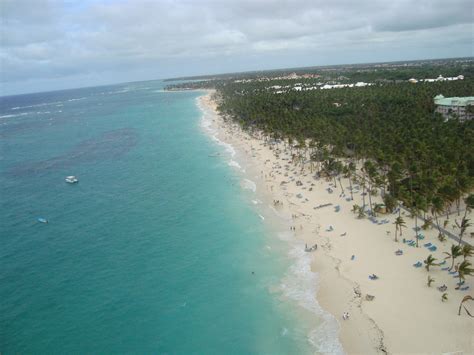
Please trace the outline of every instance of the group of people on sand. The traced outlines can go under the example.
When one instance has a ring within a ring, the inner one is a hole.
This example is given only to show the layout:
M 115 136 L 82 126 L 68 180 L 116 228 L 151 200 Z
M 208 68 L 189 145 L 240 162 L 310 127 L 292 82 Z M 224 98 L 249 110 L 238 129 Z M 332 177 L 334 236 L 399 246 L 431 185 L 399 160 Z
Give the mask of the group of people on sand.
M 343 320 L 348 320 L 349 318 L 349 313 L 348 312 L 344 312 L 342 316 Z
M 279 206 L 283 205 L 283 202 L 279 200 L 273 200 L 274 207 L 275 206 Z

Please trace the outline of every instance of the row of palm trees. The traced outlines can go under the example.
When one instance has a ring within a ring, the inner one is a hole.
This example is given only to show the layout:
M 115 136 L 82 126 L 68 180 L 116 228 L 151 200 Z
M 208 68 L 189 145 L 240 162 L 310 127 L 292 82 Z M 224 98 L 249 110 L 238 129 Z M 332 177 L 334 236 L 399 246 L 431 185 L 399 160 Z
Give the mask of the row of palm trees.
M 402 206 L 410 211 L 415 221 L 416 246 L 419 246 L 419 217 L 423 219 L 425 228 L 432 219 L 438 230 L 440 240 L 445 238 L 440 221 L 443 214 L 449 220 L 453 207 L 458 216 L 459 241 L 457 247 L 463 250 L 463 241 L 470 225 L 467 212 L 474 207 L 474 197 L 471 193 L 474 186 L 474 120 L 462 122 L 455 119 L 445 121 L 441 115 L 435 113 L 433 97 L 440 93 L 446 96 L 466 96 L 472 94 L 474 79 L 467 77 L 462 81 L 450 81 L 416 85 L 384 83 L 360 89 L 347 88 L 330 90 L 292 91 L 276 94 L 268 88 L 281 82 L 275 81 L 235 82 L 229 79 L 204 85 L 214 85 L 219 95 L 218 109 L 224 116 L 233 120 L 251 133 L 260 132 L 269 141 L 282 143 L 290 150 L 296 164 L 316 166 L 316 174 L 323 174 L 334 179 L 344 193 L 341 177 L 349 180 L 352 201 L 352 182 L 358 184 L 362 190 L 362 205 L 354 209 L 362 219 L 367 214 L 375 216 L 378 212 L 372 196 L 380 190 L 387 210 L 392 211 Z M 452 266 L 459 270 L 460 280 L 472 273 L 471 265 L 467 257 L 456 265 L 455 261 L 461 256 L 451 250 Z M 400 213 L 395 222 L 395 237 L 396 241 L 406 225 Z M 427 259 L 431 266 L 436 260 Z M 461 215 L 464 200 L 465 212 Z

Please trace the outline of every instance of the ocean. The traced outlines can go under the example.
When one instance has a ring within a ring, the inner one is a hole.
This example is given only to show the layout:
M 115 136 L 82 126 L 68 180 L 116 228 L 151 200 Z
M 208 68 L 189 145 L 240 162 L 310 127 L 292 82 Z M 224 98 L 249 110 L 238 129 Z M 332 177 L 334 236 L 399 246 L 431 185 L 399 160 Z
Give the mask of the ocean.
M 76 353 L 249 354 L 298 354 L 340 351 L 336 329 L 314 299 L 318 276 L 309 270 L 309 259 L 287 231 L 287 226 L 260 204 L 255 204 L 255 184 L 240 170 L 235 168 L 234 152 L 207 129 L 206 114 L 197 106 L 198 91 L 166 92 L 162 81 L 144 82 L 5 97 L 0 98 L 0 239 L 0 353 Z M 64 178 L 74 174 L 79 180 L 78 184 L 66 184 Z M 49 223 L 39 223 L 37 218 L 46 218 Z

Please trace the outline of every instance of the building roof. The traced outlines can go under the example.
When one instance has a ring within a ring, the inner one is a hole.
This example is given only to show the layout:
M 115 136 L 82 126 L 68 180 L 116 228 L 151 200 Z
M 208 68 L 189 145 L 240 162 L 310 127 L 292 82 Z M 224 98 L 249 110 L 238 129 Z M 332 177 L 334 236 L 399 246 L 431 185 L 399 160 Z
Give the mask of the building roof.
M 446 98 L 442 95 L 438 95 L 434 98 L 434 102 L 436 105 L 449 106 L 463 106 L 474 105 L 474 96 L 466 97 L 452 97 Z

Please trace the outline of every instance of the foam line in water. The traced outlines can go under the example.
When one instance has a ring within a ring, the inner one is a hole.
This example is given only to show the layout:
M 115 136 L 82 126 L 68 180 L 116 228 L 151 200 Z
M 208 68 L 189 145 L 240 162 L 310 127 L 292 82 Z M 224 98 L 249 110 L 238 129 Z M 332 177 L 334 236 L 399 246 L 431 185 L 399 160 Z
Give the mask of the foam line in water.
M 304 252 L 303 246 L 299 243 L 292 248 L 289 254 L 293 262 L 280 284 L 280 289 L 284 296 L 296 302 L 306 310 L 316 314 L 322 321 L 318 327 L 312 330 L 308 336 L 309 341 L 316 348 L 318 353 L 344 354 L 342 346 L 338 340 L 339 325 L 334 317 L 330 314 L 322 309 L 317 300 L 316 296 L 318 285 L 318 274 L 311 271 L 311 255 Z
M 235 168 L 239 170 L 243 170 L 242 169 L 239 163 L 234 160 L 232 160 L 227 164 L 230 166 Z
M 242 181 L 242 186 L 244 189 L 248 189 L 254 191 L 252 192 L 256 192 L 257 187 L 256 186 L 255 182 L 246 178 L 245 177 Z

